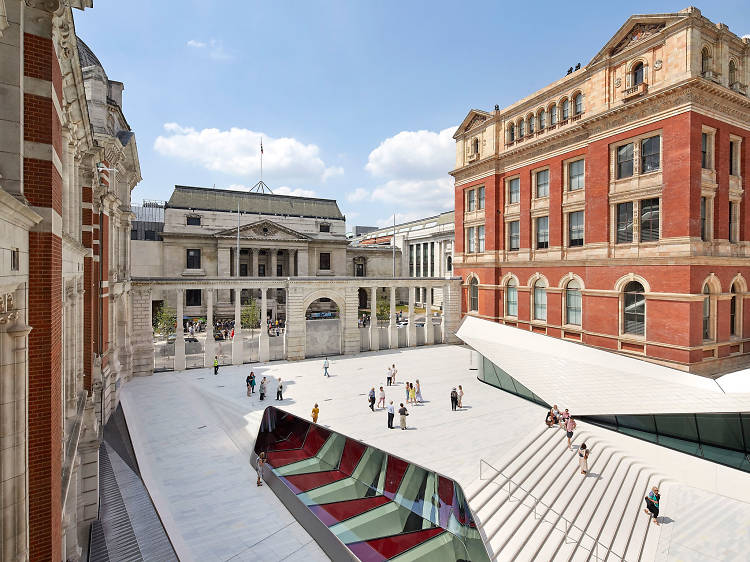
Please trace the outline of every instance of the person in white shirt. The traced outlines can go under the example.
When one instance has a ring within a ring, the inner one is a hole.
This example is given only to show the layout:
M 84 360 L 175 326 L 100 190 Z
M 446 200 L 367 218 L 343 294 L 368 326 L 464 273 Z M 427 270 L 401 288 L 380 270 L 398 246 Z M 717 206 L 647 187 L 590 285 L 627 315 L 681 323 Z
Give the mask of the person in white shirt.
M 392 370 L 390 366 L 389 366 L 387 370 L 387 386 L 391 386 L 392 384 Z
M 391 371 L 392 380 L 392 384 L 396 384 L 396 380 L 397 370 L 394 363 L 393 363 Z
M 324 376 L 329 377 L 330 377 L 328 370 L 330 365 L 328 360 L 327 357 L 326 357 L 323 363 L 324 372 Z
M 395 413 L 394 405 L 392 399 L 386 409 L 387 411 L 387 427 L 390 429 L 394 429 L 393 424 Z

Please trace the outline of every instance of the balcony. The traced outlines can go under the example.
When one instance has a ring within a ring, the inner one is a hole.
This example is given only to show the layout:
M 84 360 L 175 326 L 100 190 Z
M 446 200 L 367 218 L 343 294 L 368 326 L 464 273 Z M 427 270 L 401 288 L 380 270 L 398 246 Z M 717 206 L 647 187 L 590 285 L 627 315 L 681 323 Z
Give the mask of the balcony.
M 478 160 L 479 158 L 479 153 L 477 152 L 470 154 L 467 159 L 468 162 L 473 162 Z
M 641 96 L 647 93 L 648 84 L 644 82 L 641 83 L 622 91 L 622 96 L 624 101 L 637 97 Z

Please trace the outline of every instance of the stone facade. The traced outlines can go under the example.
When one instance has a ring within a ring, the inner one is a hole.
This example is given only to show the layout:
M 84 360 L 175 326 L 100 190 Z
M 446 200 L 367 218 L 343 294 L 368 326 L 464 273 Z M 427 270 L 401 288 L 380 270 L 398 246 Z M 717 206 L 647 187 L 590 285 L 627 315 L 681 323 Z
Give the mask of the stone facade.
M 456 204 L 456 271 L 464 280 L 464 312 L 545 334 L 634 355 L 710 376 L 750 363 L 750 307 L 743 306 L 750 269 L 750 220 L 745 197 L 750 135 L 750 40 L 733 35 L 725 25 L 712 23 L 693 7 L 678 13 L 632 16 L 589 64 L 502 110 L 469 112 L 456 134 L 455 200 Z
M 99 424 L 116 407 L 116 387 L 131 373 L 126 304 L 117 300 L 129 292 L 127 281 L 127 244 L 130 192 L 139 178 L 135 145 L 117 133 L 132 135 L 123 117 L 115 130 L 104 130 L 100 123 L 117 116 L 105 93 L 91 92 L 94 78 L 82 68 L 85 50 L 76 37 L 72 10 L 92 6 L 89 0 L 56 1 L 0 0 L 0 87 L 3 91 L 0 119 L 0 362 L 4 382 L 0 387 L 2 445 L 0 469 L 3 516 L 0 545 L 3 560 L 78 560 L 88 539 L 89 523 L 98 516 L 98 462 Z M 122 172 L 120 179 L 101 177 L 97 164 Z M 105 112 L 88 111 L 98 102 Z

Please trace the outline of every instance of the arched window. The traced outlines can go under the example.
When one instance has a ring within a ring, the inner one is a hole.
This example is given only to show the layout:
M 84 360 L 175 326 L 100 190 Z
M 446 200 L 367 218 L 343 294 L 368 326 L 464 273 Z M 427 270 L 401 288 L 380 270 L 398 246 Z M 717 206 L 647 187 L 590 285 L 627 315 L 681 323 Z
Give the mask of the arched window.
M 475 138 L 472 143 L 473 152 L 474 154 L 478 154 L 479 152 L 479 140 L 476 138 Z
M 525 122 L 522 118 L 518 123 L 518 132 L 519 138 L 523 137 L 525 133 Z
M 529 134 L 533 134 L 534 132 L 534 117 L 535 116 L 531 115 L 527 117 L 527 125 Z
M 518 295 L 516 282 L 514 278 L 510 278 L 506 285 L 505 298 L 506 302 L 505 313 L 506 316 L 518 317 Z
M 627 334 L 640 335 L 645 335 L 646 312 L 645 307 L 645 292 L 642 284 L 637 281 L 631 281 L 624 287 L 623 294 L 623 332 Z
M 734 60 L 730 60 L 729 65 L 728 76 L 730 88 L 737 80 L 736 79 L 737 73 L 736 64 Z
M 569 117 L 569 101 L 568 99 L 564 99 L 561 104 L 562 110 L 562 114 L 561 119 L 566 121 Z
M 447 258 L 447 271 L 452 271 L 452 258 L 453 257 L 449 256 Z
M 575 115 L 579 115 L 583 113 L 583 96 L 580 92 L 575 96 L 574 101 L 574 107 Z
M 710 56 L 708 48 L 704 47 L 701 52 L 701 72 L 704 74 L 710 71 Z
M 703 311 L 702 328 L 703 340 L 711 340 L 711 325 L 712 321 L 711 314 L 711 291 L 707 282 L 702 291 L 704 296 L 703 301 Z
M 738 325 L 737 307 L 736 284 L 732 284 L 730 291 L 731 295 L 730 304 L 730 336 L 736 336 L 740 331 Z
M 643 63 L 639 62 L 633 67 L 632 72 L 632 82 L 631 86 L 636 87 L 644 82 L 644 67 Z
M 478 281 L 476 277 L 473 277 L 470 282 L 469 287 L 469 301 L 470 311 L 478 311 Z
M 546 321 L 547 317 L 547 305 L 546 284 L 543 279 L 539 279 L 534 283 L 533 296 L 533 319 L 535 320 Z
M 511 123 L 508 128 L 509 134 L 509 142 L 514 142 L 515 140 L 515 124 Z
M 552 104 L 549 109 L 549 114 L 550 126 L 554 126 L 556 124 L 557 120 L 557 108 L 556 104 Z
M 574 278 L 567 283 L 565 291 L 565 324 L 581 326 L 582 318 L 582 297 L 580 285 Z
M 546 113 L 544 109 L 541 109 L 538 114 L 539 129 L 541 130 L 545 128 L 546 124 Z

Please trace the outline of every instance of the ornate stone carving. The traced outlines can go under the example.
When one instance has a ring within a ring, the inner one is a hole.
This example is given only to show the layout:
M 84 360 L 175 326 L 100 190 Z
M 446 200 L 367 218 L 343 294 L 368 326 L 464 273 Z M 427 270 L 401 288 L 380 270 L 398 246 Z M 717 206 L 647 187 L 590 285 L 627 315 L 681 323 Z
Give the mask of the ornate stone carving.
M 14 295 L 11 293 L 6 293 L 1 295 L 0 296 L 0 325 L 16 320 L 18 317 L 18 311 L 14 310 Z
M 618 44 L 611 52 L 612 56 L 622 51 L 633 44 L 643 40 L 661 31 L 665 26 L 665 22 L 654 24 L 636 24 L 631 30 Z
M 464 130 L 464 131 L 468 131 L 472 129 L 474 127 L 480 124 L 486 122 L 487 118 L 482 116 L 476 115 L 469 123 Z
M 615 79 L 614 84 L 616 88 L 620 88 L 622 83 L 621 77 L 620 79 L 619 77 Z
M 654 62 L 654 68 L 655 70 L 659 70 L 661 69 L 663 65 L 663 61 L 660 59 L 659 59 Z

